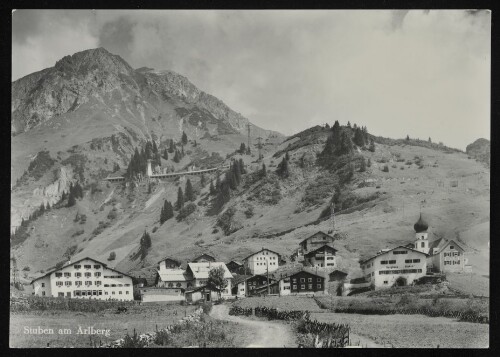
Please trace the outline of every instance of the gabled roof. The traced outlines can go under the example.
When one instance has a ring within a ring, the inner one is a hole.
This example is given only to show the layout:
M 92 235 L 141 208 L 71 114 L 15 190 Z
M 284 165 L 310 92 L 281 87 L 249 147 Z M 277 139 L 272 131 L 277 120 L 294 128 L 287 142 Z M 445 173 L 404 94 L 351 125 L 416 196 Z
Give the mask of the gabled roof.
M 224 270 L 224 279 L 231 279 L 234 277 L 223 262 L 201 262 L 199 263 L 188 263 L 188 267 L 186 271 L 189 275 L 190 272 L 195 279 L 208 279 L 209 271 L 212 269 L 222 266 Z
M 167 257 L 162 258 L 161 260 L 156 263 L 157 264 L 158 264 L 164 261 L 169 260 L 170 260 L 176 263 L 180 266 L 181 264 L 182 263 L 178 260 L 167 256 Z
M 133 278 L 132 276 L 108 267 L 106 263 L 101 262 L 93 258 L 87 257 L 86 257 L 73 262 L 69 262 L 59 268 L 55 268 L 53 269 L 41 276 L 32 280 L 30 284 L 55 272 L 63 269 L 67 267 L 67 266 L 74 265 L 82 261 L 87 260 L 91 260 L 102 265 L 105 268 L 109 269 L 118 273 L 122 275 L 124 275 L 128 277 Z
M 158 271 L 159 276 L 162 282 L 174 282 L 187 281 L 192 280 L 187 276 L 185 271 L 181 269 L 167 269 L 169 270 L 164 270 Z
M 417 253 L 422 254 L 426 256 L 428 256 L 428 254 L 424 253 L 414 249 L 404 246 L 401 245 L 383 252 L 382 252 L 362 261 L 360 261 L 360 264 L 363 264 L 377 257 L 388 253 L 399 248 L 401 248 L 413 251 Z
M 321 231 L 319 231 L 315 233 L 306 238 L 299 243 L 299 245 L 301 244 L 312 237 L 320 233 L 331 238 L 333 239 L 331 240 L 335 240 L 336 239 L 332 236 Z
M 304 269 L 304 270 L 297 272 L 289 276 L 292 277 L 300 273 L 305 273 L 309 275 L 311 275 L 325 279 L 324 275 L 317 274 L 310 271 Z
M 242 282 L 243 282 L 252 277 L 252 275 L 235 275 L 232 284 L 234 286 Z
M 237 261 L 233 260 L 232 260 L 225 265 L 228 265 L 232 263 L 237 264 L 235 265 L 243 266 L 243 264 Z
M 203 258 L 208 258 L 214 262 L 215 262 L 216 259 L 212 256 L 208 254 L 204 253 L 199 256 L 198 256 L 191 261 L 195 263 L 199 260 Z
M 454 240 L 453 239 L 449 240 L 447 240 L 443 238 L 440 238 L 436 240 L 429 243 L 429 251 L 431 255 L 439 254 L 445 247 L 452 243 L 453 243 L 457 246 L 463 251 L 465 251 L 465 249 L 458 243 Z M 434 249 L 435 248 L 437 249 L 436 253 L 432 253 Z
M 245 261 L 252 256 L 257 254 L 263 251 L 268 251 L 274 253 L 278 255 L 278 257 L 281 257 L 281 254 L 278 253 L 267 248 L 262 248 L 261 250 L 253 253 L 243 259 L 243 261 Z
M 309 252 L 303 255 L 306 257 L 315 254 L 316 252 L 325 248 L 329 248 L 327 250 L 336 252 L 337 250 L 331 246 L 327 244 L 325 244 L 320 247 L 314 250 L 309 251 Z
M 339 275 L 346 276 L 348 275 L 348 273 L 338 270 L 334 270 L 333 272 L 329 273 L 329 276 L 335 275 Z

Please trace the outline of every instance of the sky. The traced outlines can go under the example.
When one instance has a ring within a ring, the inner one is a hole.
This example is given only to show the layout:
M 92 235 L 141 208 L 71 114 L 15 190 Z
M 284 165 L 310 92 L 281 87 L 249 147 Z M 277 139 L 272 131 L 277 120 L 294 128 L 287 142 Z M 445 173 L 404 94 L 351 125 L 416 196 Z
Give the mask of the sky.
M 256 10 L 250 11 L 200 10 L 18 10 L 12 13 L 12 80 L 54 65 L 63 56 L 91 48 L 102 47 L 126 60 L 134 69 L 145 66 L 157 69 L 170 69 L 185 76 L 199 88 L 215 96 L 257 125 L 291 135 L 312 126 L 339 121 L 342 125 L 348 122 L 366 127 L 371 134 L 394 138 L 413 137 L 433 141 L 464 150 L 466 146 L 481 137 L 490 139 L 490 73 L 491 15 L 489 11 L 435 10 L 320 10 Z

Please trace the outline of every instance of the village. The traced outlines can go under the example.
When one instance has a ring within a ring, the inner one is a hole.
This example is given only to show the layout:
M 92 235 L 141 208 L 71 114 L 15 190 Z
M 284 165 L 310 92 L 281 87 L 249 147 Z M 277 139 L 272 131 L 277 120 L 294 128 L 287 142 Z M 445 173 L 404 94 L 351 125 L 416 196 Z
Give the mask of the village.
M 440 283 L 445 280 L 447 272 L 471 272 L 471 266 L 467 264 L 466 252 L 457 241 L 441 239 L 429 240 L 428 225 L 421 215 L 414 225 L 415 240 L 406 245 L 380 250 L 371 257 L 359 262 L 364 275 L 347 279 L 348 273 L 337 269 L 337 253 L 334 236 L 319 231 L 301 241 L 294 254 L 295 262 L 287 262 L 281 254 L 265 247 L 239 261 L 222 262 L 210 254 L 202 254 L 185 263 L 168 256 L 159 261 L 156 271 L 150 276 L 133 276 L 117 271 L 90 257 L 71 262 L 32 281 L 33 295 L 51 297 L 81 298 L 107 300 L 139 300 L 143 302 L 180 302 L 193 303 L 204 301 L 228 300 L 255 296 L 326 295 L 346 296 L 357 292 L 428 283 Z M 219 270 L 219 283 L 213 283 L 211 274 Z

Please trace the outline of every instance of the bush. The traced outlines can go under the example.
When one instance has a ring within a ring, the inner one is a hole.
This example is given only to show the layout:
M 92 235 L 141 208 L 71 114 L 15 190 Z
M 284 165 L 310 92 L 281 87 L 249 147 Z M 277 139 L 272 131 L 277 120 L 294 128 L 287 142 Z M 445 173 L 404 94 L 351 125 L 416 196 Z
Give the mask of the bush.
M 237 230 L 233 223 L 233 219 L 235 212 L 236 214 L 236 209 L 233 207 L 229 207 L 217 220 L 217 226 L 219 226 L 223 231 L 226 236 L 227 236 L 236 231 Z
M 253 217 L 254 213 L 254 207 L 250 205 L 250 206 L 246 207 L 248 208 L 244 211 L 245 216 L 248 218 L 249 218 Z
M 176 218 L 178 222 L 182 221 L 183 220 L 194 212 L 195 212 L 196 208 L 196 206 L 195 204 L 191 202 L 184 206 L 179 212 L 179 213 Z
M 78 230 L 70 236 L 73 237 L 71 238 L 84 234 L 84 229 L 80 229 L 82 230 Z
M 110 261 L 112 261 L 116 259 L 116 254 L 115 252 L 111 252 L 107 260 Z
M 389 172 L 389 168 L 388 165 L 384 165 L 383 170 L 381 171 L 385 172 Z
M 210 302 L 204 302 L 201 306 L 203 310 L 204 313 L 208 315 L 211 311 L 212 307 L 212 303 Z

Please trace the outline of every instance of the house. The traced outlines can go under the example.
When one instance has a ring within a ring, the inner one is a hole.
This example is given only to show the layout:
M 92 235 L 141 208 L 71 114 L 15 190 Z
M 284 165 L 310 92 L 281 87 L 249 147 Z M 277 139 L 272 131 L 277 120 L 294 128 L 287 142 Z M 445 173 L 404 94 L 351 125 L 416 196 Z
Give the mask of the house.
M 430 242 L 428 238 L 428 224 L 422 217 L 421 213 L 419 219 L 414 226 L 416 237 L 414 244 L 413 242 L 414 249 L 421 251 L 428 254 L 427 262 L 429 271 L 444 273 L 445 272 L 463 272 L 466 268 L 467 260 L 465 257 L 465 250 L 455 240 L 446 240 L 442 238 Z
M 204 253 L 204 254 L 201 255 L 195 258 L 190 262 L 194 263 L 209 262 L 215 262 L 216 260 L 213 256 Z
M 429 243 L 429 256 L 427 260 L 430 270 L 436 272 L 442 273 L 451 272 L 462 272 L 466 270 L 467 264 L 467 258 L 465 258 L 465 251 L 455 240 L 446 240 L 442 238 Z
M 181 266 L 181 262 L 172 258 L 168 257 L 165 257 L 156 264 L 158 264 L 158 268 L 159 270 L 170 269 L 179 269 Z
M 332 269 L 336 266 L 335 265 L 336 252 L 338 251 L 328 244 L 325 244 L 317 248 L 310 250 L 304 254 L 304 262 L 309 264 L 312 267 L 319 267 L 323 268 Z
M 205 302 L 216 301 L 218 298 L 218 293 L 214 290 L 209 287 L 210 286 L 205 286 L 200 286 L 192 289 L 185 292 L 185 298 L 186 302 L 190 303 L 194 303 L 200 301 L 207 301 Z
M 234 274 L 239 274 L 243 273 L 244 269 L 244 268 L 243 264 L 234 260 L 233 260 L 226 264 L 226 265 L 230 272 Z
M 291 294 L 316 293 L 324 293 L 325 289 L 325 278 L 322 276 L 303 270 L 283 279 L 282 281 L 289 280 L 290 292 Z
M 226 288 L 222 293 L 223 297 L 231 296 L 232 284 L 233 275 L 229 271 L 226 266 L 223 262 L 201 262 L 195 263 L 189 262 L 185 274 L 187 281 L 191 283 L 190 287 L 196 288 L 206 286 L 207 284 L 210 270 L 220 267 L 224 268 L 224 277 L 228 283 Z
M 106 300 L 110 299 L 123 300 L 133 300 L 133 278 L 128 275 L 109 267 L 104 263 L 98 261 L 92 258 L 87 257 L 79 260 L 73 263 L 69 262 L 60 268 L 52 270 L 31 282 L 33 289 L 33 294 L 37 296 L 65 297 L 70 298 L 84 298 Z
M 263 248 L 261 250 L 246 257 L 243 261 L 246 272 L 250 272 L 252 275 L 263 274 L 268 272 L 272 272 L 278 269 L 280 264 L 281 258 L 280 254 L 271 250 Z
M 231 289 L 232 294 L 239 297 L 243 297 L 247 296 L 247 290 L 246 279 L 247 279 L 253 276 L 250 275 L 236 275 L 233 280 L 232 283 L 232 291 Z
M 271 277 L 268 277 L 264 275 L 255 275 L 249 278 L 245 279 L 247 296 L 262 295 L 267 294 L 267 286 L 269 281 L 269 285 L 277 282 L 277 280 Z
M 139 289 L 140 299 L 143 302 L 177 302 L 184 301 L 185 298 L 184 293 L 185 290 L 181 288 L 170 288 L 148 287 L 144 287 Z
M 392 249 L 380 251 L 374 256 L 361 262 L 360 263 L 364 276 L 371 284 L 376 289 L 390 287 L 394 285 L 409 285 L 415 280 L 425 275 L 427 270 L 427 254 L 417 250 L 403 246 L 399 246 Z
M 178 288 L 187 289 L 193 286 L 191 276 L 187 275 L 185 271 L 179 268 L 174 269 L 168 269 L 158 270 L 159 279 L 156 285 L 158 287 L 174 288 Z
M 299 243 L 299 248 L 298 255 L 304 255 L 310 251 L 321 247 L 325 245 L 331 244 L 334 242 L 335 238 L 319 230 L 318 232 L 310 236 Z

